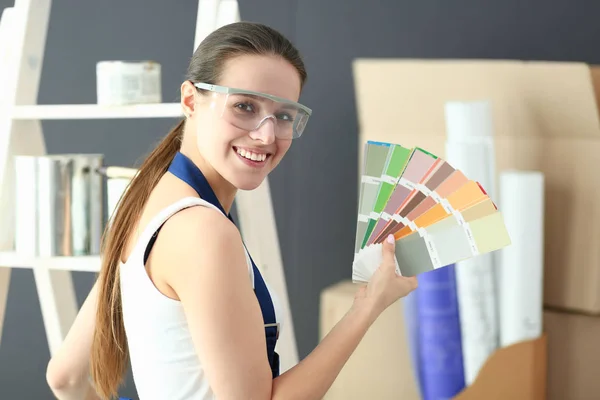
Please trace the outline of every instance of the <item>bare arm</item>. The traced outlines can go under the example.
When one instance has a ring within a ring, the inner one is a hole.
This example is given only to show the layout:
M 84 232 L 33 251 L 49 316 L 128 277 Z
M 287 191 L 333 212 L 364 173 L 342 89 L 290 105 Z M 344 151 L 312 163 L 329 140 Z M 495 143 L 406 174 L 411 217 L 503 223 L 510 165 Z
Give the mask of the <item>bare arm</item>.
M 383 261 L 367 286 L 363 286 L 357 291 L 353 305 L 348 312 L 310 354 L 298 364 L 274 380 L 272 399 L 301 400 L 321 399 L 325 395 L 348 360 L 370 327 L 384 310 L 400 298 L 405 296 L 417 287 L 417 281 L 415 277 L 407 278 L 396 275 L 395 266 L 394 241 L 383 243 Z
M 95 283 L 80 310 L 60 349 L 51 359 L 47 368 L 46 379 L 54 395 L 60 400 L 99 400 L 88 380 L 90 352 L 94 331 L 98 291 Z
M 273 388 L 272 399 L 284 399 L 288 400 L 299 399 L 321 399 L 333 383 L 341 370 L 364 336 L 377 316 L 367 308 L 352 307 L 321 342 L 305 359 L 273 381 Z
M 162 228 L 163 242 L 158 238 L 156 265 L 162 265 L 165 279 L 179 297 L 185 310 L 198 354 L 201 359 L 211 386 L 217 397 L 222 400 L 246 398 L 268 400 L 319 399 L 323 397 L 375 319 L 391 304 L 416 288 L 416 279 L 395 276 L 394 244 L 384 244 L 384 261 L 369 284 L 358 291 L 353 307 L 313 352 L 295 367 L 273 380 L 266 355 L 263 320 L 258 302 L 249 282 L 248 269 L 240 236 L 236 228 L 215 211 L 201 207 L 195 207 L 179 213 Z M 210 235 L 206 235 L 206 226 L 211 226 Z
M 150 266 L 155 276 L 161 276 L 177 295 L 184 309 L 197 352 L 211 386 L 219 400 L 242 399 L 267 400 L 271 397 L 272 376 L 266 353 L 264 326 L 260 307 L 250 284 L 250 277 L 239 232 L 221 213 L 206 207 L 193 207 L 179 212 L 168 220 L 162 228 L 154 247 Z

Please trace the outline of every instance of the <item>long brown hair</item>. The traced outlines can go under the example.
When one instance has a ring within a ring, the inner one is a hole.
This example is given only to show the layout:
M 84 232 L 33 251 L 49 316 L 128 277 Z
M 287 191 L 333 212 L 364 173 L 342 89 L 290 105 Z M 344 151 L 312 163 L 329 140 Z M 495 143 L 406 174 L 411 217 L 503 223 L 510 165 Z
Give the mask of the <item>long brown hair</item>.
M 103 240 L 103 253 L 102 264 L 98 279 L 99 293 L 95 330 L 91 352 L 90 372 L 97 393 L 103 399 L 117 397 L 129 360 L 128 346 L 121 308 L 119 265 L 123 251 L 152 191 L 167 170 L 175 155 L 179 150 L 186 120 L 182 120 L 158 145 L 140 166 L 137 174 L 120 200 L 111 222 L 107 227 Z M 303 86 L 306 80 L 306 70 L 297 49 L 284 37 L 278 32 L 261 24 L 245 22 L 237 22 L 222 27 L 211 33 L 199 46 L 192 56 L 188 69 L 186 79 L 193 82 L 202 82 L 218 84 L 225 62 L 231 58 L 242 55 L 270 55 L 281 56 L 297 69 Z

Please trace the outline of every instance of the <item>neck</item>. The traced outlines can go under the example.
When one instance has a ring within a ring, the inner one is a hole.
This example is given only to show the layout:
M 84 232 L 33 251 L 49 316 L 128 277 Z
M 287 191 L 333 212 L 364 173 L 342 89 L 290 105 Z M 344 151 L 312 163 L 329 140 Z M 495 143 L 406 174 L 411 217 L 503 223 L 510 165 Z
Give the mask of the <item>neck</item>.
M 182 145 L 180 152 L 190 159 L 201 171 L 205 177 L 225 211 L 229 215 L 237 190 L 238 189 L 221 176 L 200 154 L 196 148 L 190 149 Z

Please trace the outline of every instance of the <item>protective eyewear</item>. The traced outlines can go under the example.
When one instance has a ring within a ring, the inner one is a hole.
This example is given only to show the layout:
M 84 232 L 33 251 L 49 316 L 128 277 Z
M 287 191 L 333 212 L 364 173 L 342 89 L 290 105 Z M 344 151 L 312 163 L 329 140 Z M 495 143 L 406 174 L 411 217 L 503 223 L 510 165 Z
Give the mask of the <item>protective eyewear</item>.
M 194 86 L 200 89 L 213 92 L 213 101 L 212 106 L 219 116 L 238 128 L 250 131 L 255 131 L 268 121 L 272 120 L 275 136 L 281 139 L 294 139 L 301 136 L 313 111 L 309 108 L 296 102 L 269 94 L 199 82 L 195 82 Z

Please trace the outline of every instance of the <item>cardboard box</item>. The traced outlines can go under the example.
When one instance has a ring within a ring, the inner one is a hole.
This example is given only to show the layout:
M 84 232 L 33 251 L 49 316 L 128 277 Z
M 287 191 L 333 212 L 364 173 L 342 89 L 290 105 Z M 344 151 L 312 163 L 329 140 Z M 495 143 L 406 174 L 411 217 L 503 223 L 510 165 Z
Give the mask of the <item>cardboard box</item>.
M 445 158 L 446 131 L 444 105 L 447 101 L 489 100 L 492 104 L 494 121 L 497 171 L 511 168 L 540 170 L 546 175 L 545 262 L 544 301 L 546 305 L 600 315 L 600 252 L 597 246 L 600 241 L 600 224 L 590 222 L 600 214 L 600 180 L 596 179 L 598 155 L 600 151 L 600 126 L 597 103 L 599 92 L 595 90 L 595 84 L 600 83 L 600 70 L 581 63 L 503 61 L 362 59 L 355 61 L 354 68 L 359 127 L 359 152 L 366 140 L 395 142 L 407 147 L 418 146 Z
M 375 399 L 380 400 L 394 399 L 413 400 L 420 400 L 418 384 L 412 367 L 402 307 L 402 299 L 385 311 L 369 330 L 340 373 L 324 399 L 331 400 Z M 491 355 L 480 371 L 474 383 L 456 396 L 454 400 L 546 400 L 546 339 L 545 335 L 540 338 L 521 342 L 498 350 Z M 322 293 L 320 311 L 320 339 L 324 337 L 346 313 L 351 307 L 358 285 L 347 280 L 326 288 Z
M 548 362 L 547 391 L 549 400 L 590 400 L 600 398 L 600 381 L 596 367 L 600 362 L 600 347 L 597 343 L 600 336 L 600 318 L 591 316 L 547 310 L 544 314 L 544 328 L 547 333 L 548 341 Z
M 419 391 L 412 367 L 402 310 L 401 300 L 388 308 L 371 327 L 334 382 L 324 399 L 329 400 L 362 400 L 366 399 L 389 400 L 401 399 L 406 400 L 420 400 Z M 320 339 L 324 338 L 349 310 L 354 300 L 354 296 L 360 285 L 354 284 L 350 281 L 344 281 L 324 289 L 321 294 L 320 313 Z

